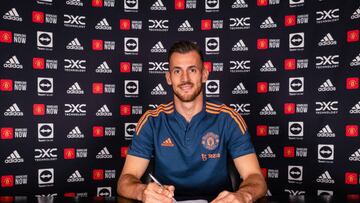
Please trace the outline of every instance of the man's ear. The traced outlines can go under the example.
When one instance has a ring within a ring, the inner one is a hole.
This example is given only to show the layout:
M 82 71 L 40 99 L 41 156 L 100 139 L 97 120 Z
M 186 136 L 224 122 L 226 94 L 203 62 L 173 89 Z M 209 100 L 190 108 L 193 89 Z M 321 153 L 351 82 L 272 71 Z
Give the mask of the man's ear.
M 168 70 L 165 74 L 166 80 L 168 85 L 172 85 L 172 84 L 169 71 Z
M 203 67 L 202 74 L 202 82 L 204 83 L 208 80 L 209 74 L 209 72 L 207 68 Z

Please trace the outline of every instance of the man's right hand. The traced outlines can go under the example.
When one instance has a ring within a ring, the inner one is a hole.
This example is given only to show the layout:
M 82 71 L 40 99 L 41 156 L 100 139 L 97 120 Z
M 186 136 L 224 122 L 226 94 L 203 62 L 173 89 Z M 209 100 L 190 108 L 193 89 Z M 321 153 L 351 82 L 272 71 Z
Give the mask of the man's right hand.
M 142 202 L 147 203 L 160 203 L 158 202 L 165 203 L 172 203 L 173 201 L 174 194 L 175 188 L 174 186 L 164 186 L 164 188 L 153 182 L 151 183 L 149 183 L 145 188 L 143 192 L 142 198 Z

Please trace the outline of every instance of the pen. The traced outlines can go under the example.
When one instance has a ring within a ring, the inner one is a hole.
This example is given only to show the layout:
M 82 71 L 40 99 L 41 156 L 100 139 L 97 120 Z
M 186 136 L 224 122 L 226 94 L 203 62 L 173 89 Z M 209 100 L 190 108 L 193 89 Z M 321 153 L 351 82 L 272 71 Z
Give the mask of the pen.
M 161 187 L 161 188 L 166 189 L 151 173 L 149 173 L 150 178 L 157 184 Z M 175 202 L 176 203 L 176 201 L 174 197 L 172 197 L 174 203 Z

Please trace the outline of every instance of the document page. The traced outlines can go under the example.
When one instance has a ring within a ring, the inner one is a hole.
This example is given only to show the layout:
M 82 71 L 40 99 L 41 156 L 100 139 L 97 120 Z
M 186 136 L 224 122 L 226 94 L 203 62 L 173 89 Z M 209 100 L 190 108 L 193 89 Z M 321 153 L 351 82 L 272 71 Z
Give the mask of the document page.
M 177 203 L 208 203 L 208 201 L 207 200 L 203 200 L 199 199 L 201 200 L 191 200 L 181 201 L 177 201 Z

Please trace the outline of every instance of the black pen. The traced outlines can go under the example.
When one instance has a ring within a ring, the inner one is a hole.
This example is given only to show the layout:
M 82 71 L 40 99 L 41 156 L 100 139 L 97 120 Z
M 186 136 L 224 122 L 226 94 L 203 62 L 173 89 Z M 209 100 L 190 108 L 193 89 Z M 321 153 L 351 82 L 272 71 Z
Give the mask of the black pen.
M 150 172 L 149 174 L 150 178 L 157 184 L 162 188 L 168 190 L 153 176 Z M 176 203 L 176 201 L 174 197 L 171 198 L 174 200 L 172 201 Z

